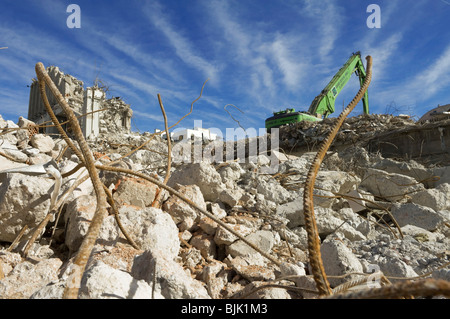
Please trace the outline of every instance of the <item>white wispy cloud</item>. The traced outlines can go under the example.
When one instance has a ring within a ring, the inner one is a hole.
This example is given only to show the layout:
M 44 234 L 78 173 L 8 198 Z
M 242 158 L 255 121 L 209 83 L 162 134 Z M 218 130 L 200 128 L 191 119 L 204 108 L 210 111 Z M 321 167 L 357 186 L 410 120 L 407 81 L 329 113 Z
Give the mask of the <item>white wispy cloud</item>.
M 157 115 L 146 112 L 139 111 L 137 110 L 133 110 L 133 116 L 136 117 L 136 116 L 145 118 L 153 120 L 159 122 L 164 122 L 164 119 L 162 115 Z
M 370 55 L 373 59 L 373 82 L 381 81 L 388 76 L 387 72 L 392 72 L 392 68 L 395 63 L 394 57 L 399 54 L 399 46 L 403 38 L 402 32 L 397 32 L 382 40 L 376 39 L 372 42 L 362 42 L 360 46 L 365 55 Z
M 103 32 L 97 32 L 99 36 L 115 50 L 124 54 L 134 60 L 134 62 L 144 67 L 141 71 L 154 77 L 159 83 L 164 82 L 169 83 L 169 81 L 180 81 L 179 73 L 173 65 L 173 62 L 167 59 L 163 59 L 149 53 L 146 49 L 142 48 L 139 42 L 130 40 L 132 34 L 127 34 L 111 36 Z
M 191 43 L 189 39 L 176 30 L 175 26 L 169 23 L 170 19 L 163 11 L 159 3 L 147 4 L 149 5 L 144 7 L 144 12 L 150 22 L 162 32 L 166 37 L 175 50 L 177 56 L 188 65 L 192 66 L 199 70 L 207 77 L 214 78 L 217 83 L 218 80 L 218 68 L 200 55 L 195 49 L 195 45 Z
M 388 90 L 382 93 L 386 100 L 390 99 L 393 101 L 400 101 L 407 104 L 426 101 L 441 91 L 442 91 L 450 86 L 450 46 L 448 45 L 441 55 L 437 56 L 433 63 L 427 66 L 426 69 L 418 70 L 414 76 L 403 81 L 393 86 Z
M 329 0 L 316 1 L 314 0 L 305 0 L 305 5 L 302 11 L 312 18 L 317 29 L 318 30 L 316 38 L 319 44 L 317 50 L 321 59 L 322 60 L 326 60 L 335 47 L 335 43 L 339 35 L 339 31 L 342 25 L 343 17 L 340 8 L 337 6 L 335 1 Z M 323 21 L 325 17 L 326 21 Z
M 233 14 L 227 2 L 221 1 L 208 1 L 205 5 L 209 13 L 214 24 L 212 27 L 219 31 L 225 43 L 225 47 L 230 48 L 224 52 L 224 58 L 229 59 L 226 63 L 228 66 L 233 65 L 239 71 L 235 72 L 241 76 L 228 78 L 235 87 L 237 91 L 245 91 L 245 94 L 252 97 L 256 104 L 262 105 L 268 96 L 274 96 L 276 92 L 276 85 L 272 68 L 268 65 L 269 61 L 267 55 L 264 51 L 270 45 L 265 43 L 265 37 L 258 30 L 245 28 L 243 23 Z M 230 69 L 225 72 L 230 72 Z
M 297 62 L 294 53 L 298 53 L 293 49 L 299 44 L 296 39 L 286 34 L 282 34 L 278 31 L 271 31 L 255 28 L 249 28 L 249 22 L 240 20 L 239 16 L 233 13 L 229 3 L 221 1 L 209 1 L 206 5 L 215 29 L 222 34 L 226 47 L 230 48 L 224 56 L 228 59 L 227 64 L 235 66 L 241 76 L 230 79 L 238 91 L 245 90 L 245 94 L 252 97 L 256 105 L 264 108 L 276 98 L 279 91 L 285 89 L 291 90 L 298 86 L 302 77 L 302 65 Z
M 270 45 L 269 53 L 270 53 L 282 75 L 284 85 L 291 91 L 298 90 L 300 84 L 306 73 L 307 65 L 299 59 L 295 53 L 296 49 L 299 45 L 298 41 L 294 38 L 278 34 L 275 39 Z

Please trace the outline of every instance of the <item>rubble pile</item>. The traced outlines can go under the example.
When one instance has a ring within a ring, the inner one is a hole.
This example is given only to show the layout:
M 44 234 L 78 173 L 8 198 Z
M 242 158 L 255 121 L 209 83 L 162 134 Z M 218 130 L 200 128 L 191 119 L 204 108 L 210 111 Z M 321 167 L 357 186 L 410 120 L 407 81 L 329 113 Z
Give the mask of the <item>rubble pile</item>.
M 168 192 L 163 192 L 161 208 L 151 206 L 160 190 L 157 186 L 136 177 L 113 172 L 100 171 L 100 178 L 111 191 L 119 212 L 119 220 L 140 249 L 133 248 L 119 228 L 112 212 L 105 220 L 82 280 L 79 292 L 80 298 L 283 298 L 315 298 L 315 286 L 308 261 L 307 242 L 302 200 L 303 186 L 309 166 L 315 153 L 305 152 L 280 163 L 276 174 L 260 174 L 267 161 L 240 163 L 236 161 L 221 163 L 173 163 L 168 184 L 279 261 L 280 265 L 274 264 L 209 218 Z M 450 281 L 450 210 L 450 166 L 425 166 L 414 161 L 398 161 L 369 153 L 362 146 L 355 145 L 329 154 L 324 161 L 317 177 L 314 202 L 325 270 L 329 277 L 333 288 L 356 277 L 356 273 L 371 274 L 379 269 L 392 282 L 407 277 L 426 276 Z M 56 182 L 44 174 L 31 176 L 25 173 L 0 173 L 0 298 L 61 298 L 74 257 L 86 233 L 95 210 L 96 200 L 90 180 L 85 181 L 69 194 L 62 207 L 60 217 L 52 220 L 24 259 L 22 252 L 34 229 L 47 215 Z M 61 174 L 67 173 L 78 164 L 78 159 L 69 151 L 63 152 L 66 146 L 63 140 L 40 134 L 30 135 L 14 123 L 0 118 L 0 129 L 4 129 L 0 149 L 0 171 L 32 165 L 44 165 L 53 160 Z M 105 139 L 103 143 L 90 142 L 99 161 L 145 173 L 162 180 L 166 177 L 167 147 L 165 140 L 157 138 L 132 155 L 122 158 L 130 149 L 147 141 L 150 135 L 129 133 Z M 410 120 L 392 116 L 363 116 L 346 121 L 337 141 L 408 124 Z M 281 137 L 292 146 L 303 136 L 308 137 L 308 142 L 319 141 L 320 135 L 326 132 L 332 120 L 326 120 L 321 125 L 305 123 Z M 86 171 L 82 169 L 64 178 L 59 195 L 63 194 Z M 310 290 L 295 290 L 273 287 L 254 291 L 258 287 L 269 283 Z M 26 225 L 25 231 L 18 243 L 14 242 Z M 365 288 L 378 282 L 371 277 Z
M 356 142 L 360 142 L 373 137 L 380 133 L 416 125 L 414 121 L 408 116 L 396 116 L 385 114 L 360 114 L 362 115 L 346 118 L 334 140 L 331 148 L 343 145 L 352 144 Z M 305 148 L 311 150 L 316 150 L 337 119 L 335 118 L 327 118 L 319 122 L 315 122 L 303 121 L 280 128 L 280 146 L 286 150 Z

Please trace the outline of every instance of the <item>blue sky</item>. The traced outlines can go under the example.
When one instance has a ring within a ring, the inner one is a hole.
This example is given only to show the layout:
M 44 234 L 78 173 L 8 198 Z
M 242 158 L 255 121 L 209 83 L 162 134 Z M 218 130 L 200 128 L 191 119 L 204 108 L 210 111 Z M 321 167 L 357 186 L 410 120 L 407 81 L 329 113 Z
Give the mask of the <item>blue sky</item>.
M 153 132 L 155 128 L 163 129 L 164 125 L 157 98 L 160 92 L 171 126 L 188 112 L 192 101 L 197 98 L 204 81 L 208 79 L 201 99 L 195 103 L 193 113 L 182 121 L 178 127 L 194 127 L 194 120 L 201 120 L 203 128 L 218 128 L 222 133 L 227 128 L 263 128 L 265 119 L 275 111 L 289 107 L 305 110 L 352 53 L 357 51 L 373 57 L 373 78 L 369 91 L 370 113 L 404 113 L 419 117 L 434 106 L 450 103 L 450 0 L 385 1 L 337 0 L 218 1 L 214 0 L 112 1 L 0 0 L 0 47 L 9 47 L 0 51 L 0 115 L 17 123 L 18 116 L 27 116 L 30 82 L 35 77 L 34 66 L 39 60 L 46 66 L 53 65 L 83 81 L 86 87 L 91 86 L 97 77 L 109 86 L 109 96 L 119 96 L 134 109 L 133 130 Z M 358 89 L 358 80 L 354 75 L 336 101 L 336 116 L 351 99 Z M 65 11 L 71 2 L 81 7 L 81 28 L 68 28 L 66 22 L 70 14 Z M 366 21 L 370 14 L 366 10 L 369 4 L 378 4 L 381 10 L 381 28 L 368 28 Z M 351 114 L 356 115 L 362 113 L 362 103 Z M 227 109 L 239 124 L 223 109 L 228 103 Z

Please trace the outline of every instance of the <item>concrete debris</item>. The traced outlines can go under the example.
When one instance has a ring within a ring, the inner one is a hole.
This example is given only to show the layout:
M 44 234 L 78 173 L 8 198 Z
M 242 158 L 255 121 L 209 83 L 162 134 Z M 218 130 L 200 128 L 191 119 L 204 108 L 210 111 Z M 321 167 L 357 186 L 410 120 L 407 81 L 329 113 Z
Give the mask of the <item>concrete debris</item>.
M 321 250 L 325 271 L 330 276 L 339 276 L 354 273 L 363 273 L 363 268 L 361 263 L 349 248 L 337 238 L 331 238 L 324 241 L 321 246 Z M 332 286 L 336 286 L 345 282 L 355 277 L 351 275 L 344 278 L 330 278 L 329 281 Z
M 274 270 L 263 266 L 250 264 L 249 265 L 248 260 L 240 256 L 239 256 L 230 261 L 232 267 L 237 273 L 239 275 L 250 281 L 269 281 L 275 279 L 275 275 Z
M 207 290 L 202 282 L 192 278 L 188 273 L 183 270 L 182 266 L 171 258 L 162 250 L 153 249 L 146 251 L 140 255 L 135 257 L 131 271 L 131 275 L 138 280 L 142 280 L 155 287 L 155 291 L 167 299 L 210 299 Z
M 450 210 L 450 183 L 445 183 L 441 184 L 435 188 L 429 189 L 424 190 L 410 195 L 411 199 L 413 203 L 428 207 L 436 211 L 445 210 Z
M 158 249 L 165 252 L 164 253 L 167 258 L 175 258 L 178 254 L 180 247 L 180 241 L 178 235 L 178 229 L 171 217 L 160 209 L 152 207 L 142 209 L 130 206 L 124 206 L 119 209 L 119 217 L 123 225 L 138 246 L 142 249 Z
M 137 206 L 143 208 L 151 206 L 155 198 L 158 188 L 156 185 L 145 180 L 132 177 L 121 177 L 115 186 L 114 191 L 113 197 L 116 203 L 119 207 L 123 205 L 130 205 Z
M 364 188 L 377 197 L 383 198 L 388 201 L 395 202 L 405 200 L 407 194 L 423 190 L 424 186 L 411 177 L 394 173 L 387 173 L 378 169 L 368 168 L 360 186 Z
M 96 201 L 95 196 L 83 195 L 71 202 L 67 207 L 64 217 L 66 226 L 65 233 L 65 243 L 71 252 L 76 252 L 79 248 L 88 230 L 96 209 Z M 115 241 L 117 241 L 119 237 L 119 230 L 117 225 L 114 220 L 114 216 L 107 216 L 101 228 L 99 236 L 97 240 L 102 242 L 105 244 L 114 245 Z
M 286 154 L 274 174 L 262 173 L 261 168 L 270 164 L 269 157 L 260 155 L 257 162 L 247 161 L 172 163 L 168 185 L 282 263 L 275 265 L 216 222 L 173 194 L 163 191 L 159 208 L 153 206 L 161 188 L 146 180 L 121 173 L 99 170 L 100 178 L 112 194 L 121 224 L 140 249 L 133 248 L 119 228 L 110 206 L 81 282 L 79 298 L 158 298 L 213 298 L 246 297 L 255 298 L 316 298 L 317 294 L 309 263 L 303 205 L 303 186 L 317 147 L 334 120 L 327 119 L 316 123 L 305 122 L 283 128 L 279 135 Z M 347 119 L 323 162 L 315 183 L 314 206 L 324 266 L 332 288 L 375 271 L 380 271 L 392 281 L 399 277 L 412 277 L 428 273 L 434 278 L 450 280 L 448 264 L 450 256 L 450 164 L 445 157 L 434 158 L 388 157 L 385 152 L 373 148 L 374 138 L 390 131 L 397 132 L 419 127 L 410 118 L 385 115 L 365 115 Z M 0 172 L 0 298 L 61 298 L 68 281 L 68 271 L 92 220 L 96 205 L 95 193 L 90 179 L 81 184 L 65 198 L 60 218 L 53 218 L 33 245 L 28 259 L 22 257 L 23 248 L 38 224 L 48 215 L 50 199 L 55 183 L 50 176 Z M 99 131 L 88 140 L 91 150 L 100 163 L 142 172 L 162 182 L 166 174 L 167 142 L 158 136 L 134 154 L 121 157 L 150 139 L 150 133 L 131 133 L 127 120 L 129 107 L 119 99 L 106 100 L 104 96 L 97 100 L 110 107 L 110 112 L 99 117 Z M 1 171 L 35 165 L 42 167 L 52 161 L 63 175 L 78 166 L 79 160 L 59 137 L 41 132 L 29 133 L 34 123 L 22 117 L 17 124 L 0 117 L 0 130 L 4 130 L 0 151 Z M 85 96 L 76 80 L 68 77 L 65 89 L 72 104 L 82 112 Z M 64 178 L 59 198 L 80 178 L 88 173 L 83 168 Z M 283 286 L 302 288 L 300 292 L 279 288 L 254 289 L 273 281 Z M 25 226 L 29 227 L 12 251 L 6 251 Z M 62 77 L 58 70 L 53 70 L 55 79 Z M 190 147 L 199 146 L 187 141 L 180 141 Z M 208 141 L 202 141 L 204 149 L 208 147 Z M 374 284 L 372 277 L 366 284 Z
M 248 235 L 244 238 L 255 244 L 257 244 L 260 249 L 264 252 L 270 252 L 274 245 L 275 239 L 274 235 L 271 231 L 263 230 L 259 230 L 255 232 Z M 227 247 L 227 253 L 233 257 L 241 256 L 245 257 L 252 258 L 259 255 L 254 249 L 250 247 L 241 240 L 237 240 L 237 241 Z
M 39 150 L 39 152 L 44 153 L 48 153 L 52 151 L 55 145 L 55 143 L 51 137 L 46 135 L 40 134 L 35 134 L 31 137 L 30 141 L 31 145 L 35 148 Z
M 62 261 L 58 258 L 48 258 L 50 259 L 38 260 L 26 260 L 16 264 L 12 270 L 7 275 L 4 279 L 0 280 L 0 299 L 28 299 L 35 291 L 53 281 L 58 280 L 58 275 L 59 269 L 62 265 Z
M 163 209 L 170 214 L 175 222 L 181 230 L 190 230 L 195 226 L 198 221 L 200 217 L 200 213 L 198 212 L 188 204 L 179 198 L 175 196 L 171 196 L 163 205 Z M 176 184 L 174 189 L 178 191 L 187 198 L 198 205 L 198 206 L 206 210 L 206 204 L 202 193 L 199 187 L 195 184 L 191 185 L 185 185 Z
M 333 143 L 333 148 L 340 145 L 351 144 L 368 138 L 373 136 L 377 133 L 387 132 L 387 131 L 414 125 L 414 121 L 410 118 L 398 117 L 390 115 L 380 114 L 364 114 L 358 116 L 346 118 Z M 285 149 L 300 148 L 304 147 L 317 148 L 320 142 L 335 122 L 336 118 L 327 118 L 319 123 L 305 121 L 293 124 L 280 130 L 280 146 Z
M 179 167 L 176 171 L 172 173 L 168 183 L 169 186 L 173 186 L 177 183 L 183 185 L 197 185 L 200 189 L 206 201 L 215 201 L 219 195 L 227 187 L 222 183 L 222 179 L 220 175 L 210 163 L 204 162 L 199 163 L 185 164 Z
M 143 280 L 138 280 L 132 277 L 131 274 L 111 267 L 100 261 L 97 261 L 88 268 L 83 277 L 80 292 L 80 298 L 87 299 L 152 299 L 152 288 L 148 283 Z M 163 296 L 160 295 L 158 290 L 153 296 L 154 299 L 163 299 Z
M 442 216 L 437 213 L 431 208 L 412 203 L 407 203 L 403 204 L 398 204 L 393 206 L 392 210 L 392 214 L 395 219 L 401 227 L 407 225 L 411 225 L 419 227 L 428 230 L 432 231 L 437 229 L 439 225 L 443 223 L 444 220 Z
M 11 242 L 15 239 L 24 226 L 28 226 L 31 229 L 36 226 L 44 219 L 48 212 L 50 204 L 50 195 L 55 182 L 44 177 L 36 176 L 29 176 L 18 173 L 7 173 L 5 178 L 1 181 L 0 188 L 0 241 Z

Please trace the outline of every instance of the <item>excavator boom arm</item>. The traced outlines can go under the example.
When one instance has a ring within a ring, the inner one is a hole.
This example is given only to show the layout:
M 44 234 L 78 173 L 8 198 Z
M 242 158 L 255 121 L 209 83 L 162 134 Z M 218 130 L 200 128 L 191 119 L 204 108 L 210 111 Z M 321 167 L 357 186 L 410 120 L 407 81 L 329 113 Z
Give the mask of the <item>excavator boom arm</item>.
M 335 101 L 337 96 L 347 83 L 354 72 L 358 75 L 361 87 L 363 85 L 366 74 L 363 63 L 360 56 L 360 52 L 355 52 L 348 60 L 340 70 L 336 74 L 321 93 L 314 99 L 308 111 L 308 113 L 320 118 L 325 118 L 335 111 Z M 363 98 L 363 107 L 364 113 L 369 114 L 368 95 L 367 90 Z

